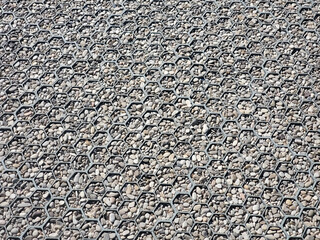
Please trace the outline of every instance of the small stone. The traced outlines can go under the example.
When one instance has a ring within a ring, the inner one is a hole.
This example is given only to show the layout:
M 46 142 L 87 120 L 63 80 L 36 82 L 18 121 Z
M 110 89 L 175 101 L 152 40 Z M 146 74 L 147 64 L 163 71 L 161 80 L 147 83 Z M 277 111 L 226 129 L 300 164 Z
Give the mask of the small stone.
M 138 210 L 137 209 L 136 207 L 132 207 L 131 209 L 130 207 L 130 212 L 134 213 Z
M 9 202 L 5 201 L 0 203 L 0 207 L 8 207 L 9 206 Z
M 29 203 L 20 203 L 19 202 L 18 207 L 22 208 L 29 207 L 32 205 Z
M 228 185 L 232 185 L 233 182 L 232 179 L 227 179 L 226 181 Z
M 292 204 L 292 200 L 288 199 L 285 201 L 286 205 L 291 206 Z
M 265 235 L 265 238 L 268 240 L 274 240 L 277 238 L 275 236 L 271 235 Z
M 119 210 L 119 214 L 123 215 L 128 212 L 128 209 L 127 208 L 123 208 Z
M 312 196 L 308 195 L 304 197 L 304 200 L 309 201 L 312 199 Z
M 195 205 L 193 209 L 195 210 L 193 211 L 199 211 L 201 209 L 201 205 Z
M 188 223 L 187 222 L 183 222 L 182 225 L 183 228 L 187 228 L 188 227 Z
M 261 208 L 260 207 L 257 203 L 257 205 L 254 205 L 252 209 L 255 211 L 257 211 Z
M 205 123 L 203 126 L 202 133 L 205 134 L 208 130 L 209 129 L 207 125 Z
M 109 215 L 109 219 L 111 223 L 112 221 L 112 224 L 115 220 L 115 215 L 116 214 L 112 213 Z
M 32 234 L 33 237 L 37 237 L 39 233 L 37 229 L 35 229 Z

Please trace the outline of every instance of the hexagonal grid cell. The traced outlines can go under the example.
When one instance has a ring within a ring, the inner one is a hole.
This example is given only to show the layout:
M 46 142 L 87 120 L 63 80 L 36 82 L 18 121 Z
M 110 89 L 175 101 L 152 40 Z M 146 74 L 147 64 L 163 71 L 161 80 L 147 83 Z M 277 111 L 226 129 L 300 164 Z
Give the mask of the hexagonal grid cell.
M 122 0 L 32 1 L 4 0 L 0 5 L 0 234 L 3 239 L 94 239 L 173 240 L 264 239 L 319 239 L 320 189 L 320 4 L 316 1 L 308 1 L 168 0 Z

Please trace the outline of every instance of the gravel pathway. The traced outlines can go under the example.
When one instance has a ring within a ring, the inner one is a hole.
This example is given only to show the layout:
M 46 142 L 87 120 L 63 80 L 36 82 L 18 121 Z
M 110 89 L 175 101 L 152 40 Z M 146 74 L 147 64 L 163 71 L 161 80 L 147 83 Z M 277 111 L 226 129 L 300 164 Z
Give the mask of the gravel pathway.
M 320 239 L 320 17 L 320 1 L 252 0 L 211 1 L 199 0 L 129 0 L 125 1 L 89 0 L 0 0 L 0 239 L 17 240 L 59 240 L 93 239 L 106 240 L 223 240 Z

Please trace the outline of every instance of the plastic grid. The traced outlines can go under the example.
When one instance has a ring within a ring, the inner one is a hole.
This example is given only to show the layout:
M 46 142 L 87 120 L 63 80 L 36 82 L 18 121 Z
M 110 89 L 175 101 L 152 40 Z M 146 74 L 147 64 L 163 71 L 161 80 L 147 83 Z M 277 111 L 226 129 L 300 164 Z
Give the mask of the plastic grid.
M 119 1 L 4 1 L 0 2 L 0 104 L 0 239 L 197 239 L 320 239 L 319 221 L 320 161 L 319 65 L 320 61 L 319 36 L 320 6 L 317 1 Z

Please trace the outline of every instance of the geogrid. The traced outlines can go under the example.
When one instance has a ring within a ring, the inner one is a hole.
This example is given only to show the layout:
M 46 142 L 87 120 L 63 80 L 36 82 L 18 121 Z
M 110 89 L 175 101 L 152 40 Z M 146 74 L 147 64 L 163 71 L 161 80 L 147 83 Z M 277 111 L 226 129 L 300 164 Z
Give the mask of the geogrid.
M 154 239 L 193 240 L 252 239 L 256 240 L 287 239 L 320 239 L 320 35 L 320 3 L 316 1 L 265 0 L 261 1 L 149 0 L 108 1 L 104 0 L 38 0 L 1 0 L 0 8 L 0 239 L 49 239 L 150 240 Z

